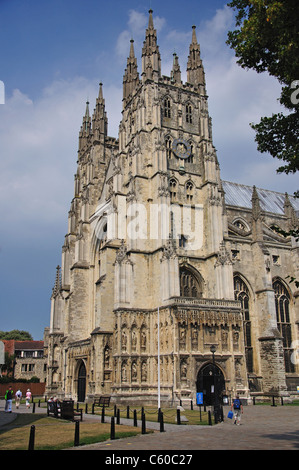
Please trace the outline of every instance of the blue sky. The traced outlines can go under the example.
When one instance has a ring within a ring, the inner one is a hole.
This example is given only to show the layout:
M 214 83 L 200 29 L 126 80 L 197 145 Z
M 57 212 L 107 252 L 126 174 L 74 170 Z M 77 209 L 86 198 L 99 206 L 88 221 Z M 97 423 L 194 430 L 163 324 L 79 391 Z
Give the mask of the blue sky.
M 78 144 L 78 135 L 87 98 L 92 112 L 98 91 L 98 83 L 102 82 L 109 124 L 108 134 L 116 137 L 121 116 L 122 82 L 131 36 L 135 42 L 135 54 L 141 71 L 141 51 L 150 6 L 154 11 L 154 23 L 157 30 L 162 62 L 162 73 L 169 76 L 174 52 L 178 55 L 184 80 L 193 23 L 196 25 L 206 74 L 209 108 L 213 121 L 213 135 L 223 179 L 292 194 L 298 187 L 296 177 L 276 174 L 279 162 L 258 153 L 249 123 L 278 111 L 279 84 L 265 74 L 259 75 L 251 71 L 245 71 L 236 65 L 234 54 L 225 44 L 227 31 L 234 28 L 234 13 L 222 0 L 171 0 L 124 1 L 120 0 L 0 0 L 0 79 L 5 85 L 5 104 L 0 104 L 0 314 L 0 330 L 20 329 L 29 331 L 35 340 L 42 339 L 44 327 L 49 326 L 50 316 L 50 298 L 55 276 L 55 268 L 61 261 L 61 249 L 67 228 L 67 215 L 73 194 Z

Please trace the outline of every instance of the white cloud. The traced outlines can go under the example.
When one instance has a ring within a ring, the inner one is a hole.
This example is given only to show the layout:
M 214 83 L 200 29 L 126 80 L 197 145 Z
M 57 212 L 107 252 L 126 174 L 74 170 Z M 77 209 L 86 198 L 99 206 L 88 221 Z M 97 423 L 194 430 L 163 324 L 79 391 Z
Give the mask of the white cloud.
M 132 39 L 134 39 L 135 52 L 141 50 L 142 46 L 145 36 L 145 31 L 148 25 L 148 15 L 137 11 L 133 9 L 129 11 L 129 18 L 127 24 L 127 28 L 120 33 L 117 40 L 116 45 L 116 53 L 122 60 L 129 55 L 130 41 Z M 154 16 L 154 26 L 158 35 L 162 30 L 167 22 L 164 17 Z
M 73 193 L 73 180 L 72 176 L 76 170 L 78 143 L 78 135 L 85 109 L 85 100 L 90 97 L 90 113 L 92 114 L 98 90 L 97 81 L 78 77 L 71 80 L 56 80 L 43 91 L 41 98 L 34 102 L 19 90 L 14 90 L 12 96 L 6 100 L 6 104 L 0 109 L 1 114 L 0 135 L 1 146 L 0 177 L 0 207 L 3 226 L 13 233 L 22 226 L 23 236 L 40 236 L 36 231 L 36 224 L 46 227 L 53 226 L 58 222 L 66 224 L 66 216 Z M 109 103 L 108 112 L 112 117 L 112 134 L 117 134 L 121 103 L 121 90 L 112 85 L 104 88 Z

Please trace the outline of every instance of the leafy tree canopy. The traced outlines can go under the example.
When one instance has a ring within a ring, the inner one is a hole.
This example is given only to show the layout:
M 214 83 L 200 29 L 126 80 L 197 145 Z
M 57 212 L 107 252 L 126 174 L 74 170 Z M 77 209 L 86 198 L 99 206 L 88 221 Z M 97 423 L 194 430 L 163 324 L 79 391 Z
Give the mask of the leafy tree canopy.
M 299 170 L 299 34 L 298 30 L 299 18 L 298 0 L 233 0 L 227 5 L 236 10 L 236 30 L 229 32 L 227 43 L 233 48 L 238 59 L 237 63 L 244 68 L 253 69 L 259 73 L 267 71 L 271 75 L 278 79 L 282 86 L 280 102 L 287 110 L 287 114 L 280 113 L 274 114 L 270 117 L 263 117 L 259 124 L 250 124 L 256 132 L 256 140 L 259 152 L 267 152 L 275 158 L 281 159 L 285 163 L 277 169 L 278 172 L 293 173 Z
M 26 331 L 20 330 L 12 330 L 8 332 L 0 331 L 0 340 L 8 340 L 27 341 L 33 341 L 33 339 L 30 333 Z

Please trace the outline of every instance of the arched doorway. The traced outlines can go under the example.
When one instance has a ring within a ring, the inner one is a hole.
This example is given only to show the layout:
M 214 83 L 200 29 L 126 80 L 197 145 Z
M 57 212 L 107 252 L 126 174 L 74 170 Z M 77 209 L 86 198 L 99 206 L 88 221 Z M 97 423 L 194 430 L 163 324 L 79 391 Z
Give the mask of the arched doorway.
M 82 361 L 79 368 L 78 375 L 78 389 L 77 387 L 78 402 L 83 402 L 85 401 L 86 387 L 86 368 L 84 362 Z
M 215 397 L 218 398 L 218 404 L 220 404 L 222 399 L 222 393 L 225 389 L 225 383 L 224 376 L 220 368 L 212 363 L 208 363 L 200 369 L 198 373 L 196 387 L 197 385 L 197 392 L 203 392 L 203 398 L 205 405 L 215 405 Z

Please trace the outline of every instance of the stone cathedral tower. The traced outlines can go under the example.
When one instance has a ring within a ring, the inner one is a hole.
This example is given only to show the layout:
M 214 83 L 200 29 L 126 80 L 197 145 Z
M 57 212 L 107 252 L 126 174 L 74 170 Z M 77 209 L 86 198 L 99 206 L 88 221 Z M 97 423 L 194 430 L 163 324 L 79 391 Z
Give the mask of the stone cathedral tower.
M 175 53 L 170 77 L 161 76 L 161 60 L 151 9 L 142 52 L 142 69 L 139 75 L 132 39 L 123 80 L 123 108 L 118 140 L 107 135 L 108 124 L 101 84 L 92 117 L 87 103 L 79 138 L 78 162 L 73 199 L 68 216 L 68 230 L 62 250 L 62 266 L 58 268 L 51 300 L 51 318 L 48 345 L 48 373 L 46 393 L 82 401 L 109 393 L 117 401 L 157 401 L 159 368 L 161 402 L 173 403 L 179 399 L 191 399 L 201 390 L 207 403 L 211 403 L 215 390 L 211 373 L 215 372 L 217 394 L 238 392 L 244 399 L 256 394 L 286 395 L 298 385 L 298 365 L 292 359 L 293 343 L 298 337 L 298 293 L 284 282 L 287 275 L 298 276 L 298 248 L 293 239 L 285 239 L 269 228 L 275 223 L 283 228 L 291 227 L 298 222 L 294 199 L 280 194 L 222 181 L 215 149 L 213 145 L 204 70 L 194 26 L 187 65 L 187 83 L 182 83 L 179 59 Z M 217 348 L 212 356 L 211 346 Z

